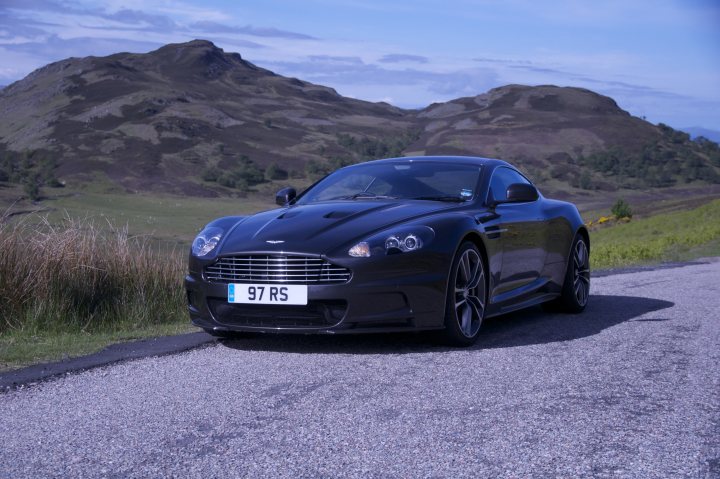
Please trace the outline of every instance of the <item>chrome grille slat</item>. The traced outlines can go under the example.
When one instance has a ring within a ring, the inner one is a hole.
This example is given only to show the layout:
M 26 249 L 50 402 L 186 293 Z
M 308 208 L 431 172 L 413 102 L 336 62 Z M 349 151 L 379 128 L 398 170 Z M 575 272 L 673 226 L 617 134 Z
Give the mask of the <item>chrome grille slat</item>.
M 238 255 L 219 258 L 216 262 L 205 267 L 205 276 L 207 280 L 227 283 L 234 282 L 278 283 L 295 284 L 339 284 L 349 281 L 351 274 L 349 269 L 333 264 L 322 258 L 297 255 Z

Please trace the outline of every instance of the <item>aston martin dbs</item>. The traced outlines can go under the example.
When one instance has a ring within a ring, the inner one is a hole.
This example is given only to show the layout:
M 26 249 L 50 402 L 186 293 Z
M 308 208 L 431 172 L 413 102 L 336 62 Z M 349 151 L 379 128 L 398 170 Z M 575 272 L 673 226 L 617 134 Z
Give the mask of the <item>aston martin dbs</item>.
M 354 165 L 336 170 L 299 194 L 292 188 L 282 189 L 275 198 L 279 208 L 247 216 L 230 216 L 216 219 L 204 227 L 192 244 L 185 283 L 191 320 L 195 325 L 216 336 L 226 336 L 239 331 L 312 333 L 345 333 L 436 330 L 452 345 L 470 345 L 477 340 L 484 319 L 541 303 L 573 314 L 583 311 L 589 299 L 589 235 L 574 204 L 545 198 L 521 172 L 507 162 L 494 159 L 444 156 L 391 158 Z

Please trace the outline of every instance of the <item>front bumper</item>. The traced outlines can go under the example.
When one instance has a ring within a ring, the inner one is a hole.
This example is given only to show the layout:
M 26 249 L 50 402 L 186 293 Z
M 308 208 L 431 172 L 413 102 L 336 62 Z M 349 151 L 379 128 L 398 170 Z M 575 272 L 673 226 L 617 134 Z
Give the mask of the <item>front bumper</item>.
M 438 329 L 443 327 L 444 319 L 446 285 L 451 258 L 441 253 L 429 251 L 366 258 L 326 258 L 331 262 L 349 268 L 352 272 L 351 280 L 342 284 L 308 285 L 308 306 L 244 305 L 227 303 L 227 283 L 206 281 L 201 271 L 191 272 L 185 279 L 190 317 L 193 324 L 204 329 L 220 331 L 243 331 L 301 333 L 356 333 Z

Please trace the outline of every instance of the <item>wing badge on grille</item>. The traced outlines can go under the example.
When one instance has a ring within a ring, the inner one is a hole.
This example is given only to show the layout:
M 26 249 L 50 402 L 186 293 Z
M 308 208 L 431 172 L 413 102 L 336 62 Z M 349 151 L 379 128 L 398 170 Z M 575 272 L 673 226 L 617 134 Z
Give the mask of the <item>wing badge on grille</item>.
M 266 240 L 266 243 L 273 244 L 281 244 L 285 242 L 284 240 Z

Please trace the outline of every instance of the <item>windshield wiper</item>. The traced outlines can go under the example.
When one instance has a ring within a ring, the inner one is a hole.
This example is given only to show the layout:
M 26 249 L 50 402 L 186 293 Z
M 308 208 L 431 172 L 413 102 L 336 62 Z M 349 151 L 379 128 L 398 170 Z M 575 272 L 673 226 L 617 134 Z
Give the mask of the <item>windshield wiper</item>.
M 424 196 L 411 198 L 414 200 L 424 200 L 435 201 L 452 202 L 456 202 L 458 203 L 467 201 L 467 199 L 457 196 L 446 196 Z
M 378 195 L 373 193 L 365 192 L 360 192 L 353 195 L 349 195 L 341 198 L 344 199 L 349 199 L 353 200 L 358 199 L 397 199 L 397 196 L 382 195 Z

